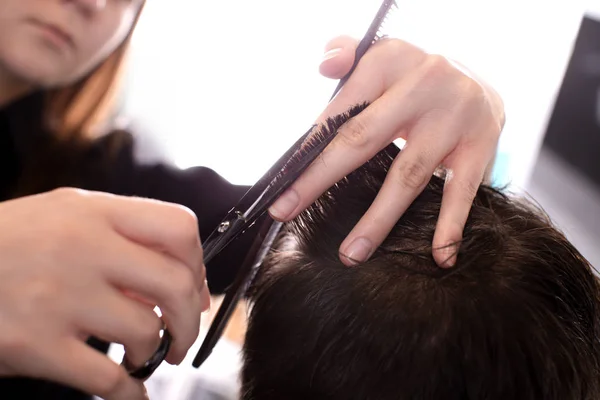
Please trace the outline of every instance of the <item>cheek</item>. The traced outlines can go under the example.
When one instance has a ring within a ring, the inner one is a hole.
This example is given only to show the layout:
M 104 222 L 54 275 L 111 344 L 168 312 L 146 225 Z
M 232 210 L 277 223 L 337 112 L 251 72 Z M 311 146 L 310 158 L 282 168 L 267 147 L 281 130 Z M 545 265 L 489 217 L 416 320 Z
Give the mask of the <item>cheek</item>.
M 78 67 L 74 74 L 79 76 L 84 75 L 94 68 L 109 56 L 121 45 L 126 38 L 131 28 L 133 22 L 133 18 L 116 18 L 109 19 L 104 23 L 99 23 L 87 32 L 85 36 L 81 39 L 77 54 L 78 62 Z
M 0 21 L 0 64 L 14 75 L 33 84 L 46 86 L 58 81 L 66 74 L 74 58 L 74 52 L 55 47 L 41 36 L 35 28 L 26 24 L 12 21 Z
M 51 43 L 34 27 L 22 22 L 20 18 L 12 18 L 7 14 L 0 14 L 0 66 L 6 68 L 15 76 L 34 85 L 44 87 L 51 87 L 69 84 L 81 78 L 86 75 L 114 51 L 126 37 L 133 22 L 133 15 L 124 15 L 117 16 L 107 13 L 105 19 L 93 21 L 76 41 L 76 48 L 58 48 Z M 0 11 L 1 11 L 8 0 L 0 0 Z

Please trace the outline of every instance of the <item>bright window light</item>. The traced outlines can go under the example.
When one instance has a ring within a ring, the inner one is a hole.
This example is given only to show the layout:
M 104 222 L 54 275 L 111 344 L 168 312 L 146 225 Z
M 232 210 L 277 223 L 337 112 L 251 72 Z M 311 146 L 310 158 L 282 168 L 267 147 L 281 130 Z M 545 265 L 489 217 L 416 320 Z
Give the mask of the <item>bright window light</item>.
M 311 125 L 324 108 L 336 83 L 319 76 L 318 66 L 324 45 L 328 39 L 343 32 L 361 38 L 380 4 L 378 0 L 304 0 L 300 2 L 283 2 L 279 0 L 235 1 L 149 0 L 134 40 L 125 107 L 126 112 L 141 123 L 160 145 L 160 150 L 182 168 L 198 165 L 211 167 L 233 183 L 252 184 L 288 146 Z M 586 1 L 550 2 L 541 0 L 492 2 L 477 0 L 398 1 L 399 11 L 388 28 L 392 35 L 408 40 L 428 50 L 443 53 L 470 67 L 497 89 L 505 100 L 507 122 L 499 150 L 503 155 L 503 177 L 520 187 L 525 185 L 537 153 L 551 108 L 563 75 Z

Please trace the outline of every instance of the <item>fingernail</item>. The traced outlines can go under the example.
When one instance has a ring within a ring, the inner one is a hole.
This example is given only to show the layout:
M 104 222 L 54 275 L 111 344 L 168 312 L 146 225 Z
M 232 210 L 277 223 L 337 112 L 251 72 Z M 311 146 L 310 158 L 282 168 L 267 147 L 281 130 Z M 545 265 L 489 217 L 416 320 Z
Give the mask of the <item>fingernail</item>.
M 289 189 L 270 207 L 269 212 L 275 219 L 280 220 L 284 220 L 299 206 L 300 199 L 296 191 L 292 189 Z
M 326 52 L 323 57 L 323 61 L 326 61 L 336 57 L 341 53 L 342 49 L 343 48 L 334 48 L 336 49 L 332 49 Z
M 363 237 L 361 237 L 354 240 L 346 249 L 342 255 L 354 264 L 366 261 L 370 257 L 372 252 L 373 246 L 370 240 Z
M 437 248 L 436 250 L 438 253 L 438 257 L 440 261 L 440 267 L 445 268 L 450 268 L 454 266 L 456 262 L 456 258 L 457 246 L 454 242 L 450 242 L 445 245 Z

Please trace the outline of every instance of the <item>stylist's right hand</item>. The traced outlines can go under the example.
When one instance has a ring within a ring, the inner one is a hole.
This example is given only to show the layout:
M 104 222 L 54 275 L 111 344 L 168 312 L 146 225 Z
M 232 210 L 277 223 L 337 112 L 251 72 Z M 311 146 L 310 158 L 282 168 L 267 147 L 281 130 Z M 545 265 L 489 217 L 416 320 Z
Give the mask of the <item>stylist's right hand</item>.
M 173 364 L 180 363 L 197 337 L 200 324 L 200 315 L 209 305 L 209 297 L 196 218 L 191 211 L 179 206 L 155 201 L 67 189 L 60 189 L 48 193 L 0 203 L 0 377 L 24 376 L 62 383 L 108 400 L 144 398 L 143 384 L 129 377 L 123 368 L 84 342 L 91 336 L 124 345 L 130 361 L 135 365 L 142 365 L 157 349 L 162 322 L 152 309 L 158 305 L 174 339 L 167 361 Z

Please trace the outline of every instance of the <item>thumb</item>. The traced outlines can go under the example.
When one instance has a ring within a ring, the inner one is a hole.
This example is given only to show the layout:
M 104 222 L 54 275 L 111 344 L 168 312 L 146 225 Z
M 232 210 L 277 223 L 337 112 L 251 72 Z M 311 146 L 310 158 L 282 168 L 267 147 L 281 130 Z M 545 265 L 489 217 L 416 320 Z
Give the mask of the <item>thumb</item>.
M 328 78 L 335 79 L 340 79 L 346 75 L 350 70 L 354 62 L 356 49 L 358 45 L 358 40 L 348 36 L 340 36 L 329 41 L 325 47 L 325 54 L 323 60 L 320 65 L 319 70 L 322 75 Z

